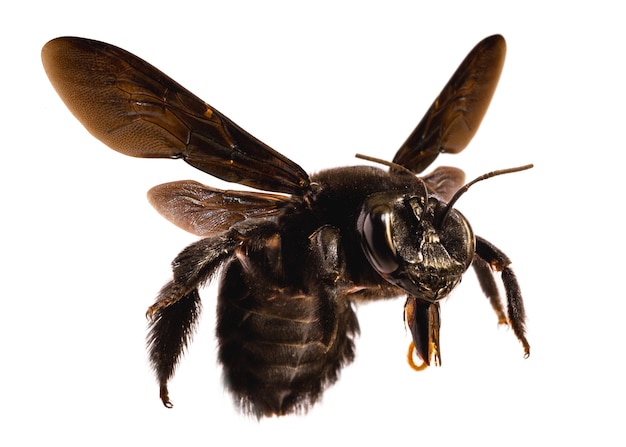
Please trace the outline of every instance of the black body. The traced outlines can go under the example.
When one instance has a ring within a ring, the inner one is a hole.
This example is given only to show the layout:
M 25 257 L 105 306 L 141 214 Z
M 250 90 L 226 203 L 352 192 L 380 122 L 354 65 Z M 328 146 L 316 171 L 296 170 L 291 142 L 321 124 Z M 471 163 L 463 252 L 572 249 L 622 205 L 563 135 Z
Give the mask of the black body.
M 217 335 L 226 384 L 243 410 L 260 416 L 279 415 L 305 410 L 320 398 L 325 388 L 337 379 L 342 366 L 352 361 L 359 327 L 354 308 L 355 302 L 406 295 L 405 318 L 413 336 L 414 350 L 426 365 L 440 362 L 439 333 L 439 302 L 457 285 L 466 269 L 473 264 L 485 293 L 489 297 L 501 323 L 510 323 L 528 356 L 529 346 L 524 334 L 524 309 L 520 290 L 505 254 L 481 237 L 475 237 L 466 219 L 447 202 L 464 184 L 462 170 L 443 167 L 424 177 L 416 177 L 442 152 L 456 153 L 464 149 L 475 133 L 494 93 L 504 60 L 505 46 L 502 36 L 492 36 L 479 43 L 467 57 L 387 168 L 363 166 L 328 169 L 310 177 L 295 163 L 259 141 L 164 74 L 132 54 L 108 44 L 80 38 L 58 38 L 46 44 L 41 55 L 49 78 L 67 105 L 91 133 L 117 151 L 136 157 L 180 158 L 213 176 L 270 192 L 221 191 L 189 180 L 156 186 L 149 193 L 150 202 L 170 221 L 204 238 L 184 249 L 173 262 L 173 280 L 164 286 L 147 315 L 150 319 L 149 346 L 150 358 L 160 385 L 160 397 L 170 407 L 167 384 L 196 326 L 201 308 L 198 288 L 219 274 Z M 500 271 L 507 295 L 508 318 L 504 313 L 492 270 Z

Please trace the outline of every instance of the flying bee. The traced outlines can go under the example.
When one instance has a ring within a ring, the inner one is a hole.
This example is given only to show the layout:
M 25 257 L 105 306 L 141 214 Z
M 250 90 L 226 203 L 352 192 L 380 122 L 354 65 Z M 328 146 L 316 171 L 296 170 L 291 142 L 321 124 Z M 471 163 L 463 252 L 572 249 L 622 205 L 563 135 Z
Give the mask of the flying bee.
M 506 47 L 503 37 L 496 34 L 479 42 L 464 60 L 391 162 L 382 162 L 385 166 L 358 166 L 329 169 L 310 176 L 300 166 L 247 133 L 236 124 L 151 65 L 128 52 L 107 43 L 67 36 L 49 41 L 42 50 L 43 63 L 51 83 L 73 114 L 94 136 L 116 151 L 135 157 L 181 159 L 205 173 L 266 192 L 220 190 L 190 180 L 157 185 L 148 192 L 150 202 L 167 220 L 203 238 L 184 249 L 172 262 L 173 279 L 162 288 L 147 314 L 149 320 L 148 351 L 160 388 L 160 398 L 165 406 L 172 407 L 167 386 L 197 324 L 202 309 L 198 288 L 219 275 L 216 331 L 225 382 L 240 408 L 259 417 L 304 411 L 321 398 L 323 391 L 337 380 L 342 367 L 354 360 L 354 342 L 359 330 L 354 303 L 406 295 L 405 322 L 413 335 L 408 360 L 414 368 L 441 363 L 439 302 L 453 290 L 471 264 L 501 323 L 509 323 L 528 357 L 530 349 L 525 333 L 525 315 L 521 291 L 506 254 L 474 233 L 465 217 L 453 207 L 457 199 L 475 182 L 494 175 L 526 169 L 532 165 L 489 173 L 467 184 L 462 170 L 443 166 L 424 176 L 418 176 L 442 153 L 462 152 L 475 133 L 493 96 L 504 62 Z M 507 313 L 498 292 L 495 272 L 500 272 L 506 296 Z

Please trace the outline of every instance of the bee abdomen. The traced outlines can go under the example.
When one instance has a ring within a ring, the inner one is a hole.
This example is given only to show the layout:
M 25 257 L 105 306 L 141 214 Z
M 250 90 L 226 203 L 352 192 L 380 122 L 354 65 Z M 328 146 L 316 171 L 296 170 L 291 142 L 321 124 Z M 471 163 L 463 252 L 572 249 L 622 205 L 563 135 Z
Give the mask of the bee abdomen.
M 264 281 L 251 281 L 236 260 L 227 269 L 223 278 L 219 297 L 217 331 L 219 342 L 219 357 L 224 367 L 224 378 L 227 385 L 244 411 L 261 416 L 278 415 L 304 411 L 318 400 L 325 388 L 337 380 L 340 368 L 354 359 L 354 339 L 358 331 L 358 322 L 350 304 L 324 303 L 322 298 L 305 295 L 290 288 L 278 289 L 258 287 Z

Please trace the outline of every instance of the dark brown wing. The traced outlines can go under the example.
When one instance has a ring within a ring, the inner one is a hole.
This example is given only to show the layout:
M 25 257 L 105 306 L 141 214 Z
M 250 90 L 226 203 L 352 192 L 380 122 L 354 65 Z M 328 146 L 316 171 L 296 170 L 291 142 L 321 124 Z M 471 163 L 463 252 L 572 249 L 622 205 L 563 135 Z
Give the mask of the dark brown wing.
M 449 202 L 454 195 L 465 183 L 465 173 L 460 169 L 453 167 L 447 167 L 438 167 L 433 171 L 422 178 L 427 187 L 428 191 L 436 194 L 446 202 Z
M 286 206 L 294 202 L 290 197 L 274 194 L 238 191 L 227 191 L 211 188 L 194 181 L 189 180 L 168 183 L 159 185 L 149 190 L 148 195 L 149 201 L 161 215 L 171 222 L 183 229 L 199 236 L 208 237 L 225 231 L 238 222 L 249 219 L 260 218 L 267 218 L 281 214 Z
M 191 165 L 218 178 L 264 190 L 302 195 L 309 184 L 308 174 L 298 165 L 247 133 L 233 122 L 154 67 L 129 52 L 103 42 L 73 37 L 61 37 L 48 42 L 42 49 L 42 61 L 50 81 L 69 109 L 90 133 L 116 151 L 135 157 L 182 158 Z
M 395 155 L 393 162 L 401 165 L 416 173 L 420 173 L 433 162 L 439 153 L 457 153 L 463 150 L 474 136 L 487 110 L 499 80 L 506 53 L 506 43 L 501 35 L 493 35 L 483 40 L 475 46 L 460 65 L 415 129 Z

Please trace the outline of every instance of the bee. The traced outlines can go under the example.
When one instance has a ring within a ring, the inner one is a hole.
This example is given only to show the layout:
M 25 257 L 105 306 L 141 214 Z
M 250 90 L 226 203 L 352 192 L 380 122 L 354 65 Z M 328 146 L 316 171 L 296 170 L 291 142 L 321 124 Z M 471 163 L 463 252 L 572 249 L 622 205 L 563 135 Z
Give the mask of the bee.
M 439 304 L 457 285 L 471 264 L 501 323 L 510 325 L 528 357 L 530 347 L 525 335 L 525 313 L 520 287 L 505 253 L 486 240 L 474 234 L 468 221 L 453 205 L 474 182 L 496 175 L 527 169 L 530 165 L 489 173 L 465 185 L 465 174 L 458 168 L 440 167 L 427 175 L 419 176 L 441 153 L 458 153 L 464 149 L 477 131 L 498 83 L 506 54 L 505 38 L 495 34 L 479 42 L 467 56 L 390 163 L 376 159 L 381 166 L 339 167 L 308 175 L 298 164 L 264 144 L 147 62 L 126 51 L 106 43 L 75 37 L 60 37 L 45 44 L 41 55 L 47 76 L 65 104 L 90 133 L 116 151 L 133 157 L 181 159 L 197 169 L 223 180 L 251 187 L 255 192 L 218 189 L 188 180 L 158 185 L 148 192 L 149 201 L 166 219 L 201 238 L 184 249 L 172 262 L 173 278 L 160 291 L 155 302 L 148 310 L 149 330 L 147 341 L 150 361 L 160 387 L 160 399 L 166 407 L 172 407 L 167 385 L 196 328 L 201 312 L 200 287 L 219 276 L 216 332 L 225 382 L 239 408 L 258 417 L 303 412 L 319 401 L 325 389 L 337 381 L 341 368 L 353 361 L 359 327 L 354 304 L 405 295 L 404 320 L 413 337 L 407 356 L 414 369 L 441 363 Z M 507 312 L 497 290 L 496 272 L 501 273 Z

